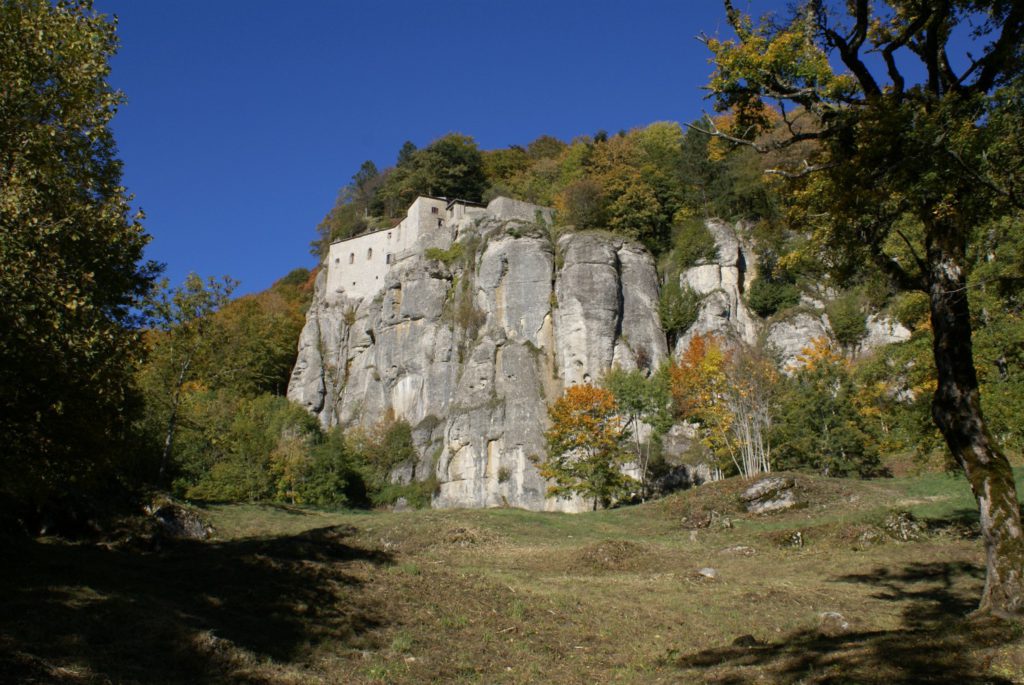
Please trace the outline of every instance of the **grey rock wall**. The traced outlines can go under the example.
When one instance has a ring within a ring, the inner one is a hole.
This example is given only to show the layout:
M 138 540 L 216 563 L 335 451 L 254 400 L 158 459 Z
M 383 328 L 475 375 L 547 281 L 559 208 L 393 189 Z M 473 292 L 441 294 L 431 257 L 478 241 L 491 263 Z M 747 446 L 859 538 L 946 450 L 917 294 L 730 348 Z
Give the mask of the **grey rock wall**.
M 549 210 L 505 199 L 451 223 L 445 230 L 423 236 L 419 247 L 400 256 L 373 297 L 357 298 L 326 292 L 326 272 L 319 273 L 287 395 L 317 416 L 323 427 L 373 424 L 388 416 L 409 421 L 420 454 L 418 462 L 404 465 L 391 474 L 396 481 L 438 479 L 433 505 L 441 508 L 511 506 L 537 510 L 576 511 L 589 508 L 589 502 L 549 499 L 533 459 L 544 457 L 548 407 L 571 384 L 597 382 L 611 367 L 656 369 L 669 353 L 658 315 L 659 282 L 653 258 L 641 245 L 603 233 L 571 233 L 551 242 Z M 753 253 L 741 239 L 742 229 L 713 220 L 707 224 L 718 245 L 719 260 L 684 270 L 680 280 L 704 296 L 697 321 L 676 345 L 677 354 L 696 333 L 713 333 L 746 342 L 767 341 L 790 364 L 811 339 L 828 333 L 827 317 L 804 310 L 765 324 L 746 308 L 743 295 L 757 269 Z M 865 348 L 898 340 L 909 334 L 892 322 L 871 318 Z M 426 247 L 447 248 L 454 240 L 463 244 L 465 256 L 450 263 L 425 257 Z
M 516 506 L 531 509 L 576 511 L 590 506 L 581 501 L 549 499 L 532 458 L 544 456 L 548 406 L 572 383 L 595 382 L 615 363 L 625 368 L 657 368 L 668 352 L 657 314 L 658 282 L 653 258 L 639 245 L 606 235 L 571 234 L 553 246 L 546 227 L 532 223 L 545 214 L 527 203 L 506 203 L 471 221 L 462 220 L 455 228 L 456 239 L 474 253 L 450 265 L 413 253 L 398 262 L 388 274 L 381 290 L 372 298 L 352 299 L 324 292 L 326 278 L 321 274 L 299 343 L 299 354 L 287 395 L 318 416 L 322 426 L 370 424 L 390 415 L 410 422 L 421 454 L 420 461 L 397 470 L 399 480 L 438 478 L 434 507 Z

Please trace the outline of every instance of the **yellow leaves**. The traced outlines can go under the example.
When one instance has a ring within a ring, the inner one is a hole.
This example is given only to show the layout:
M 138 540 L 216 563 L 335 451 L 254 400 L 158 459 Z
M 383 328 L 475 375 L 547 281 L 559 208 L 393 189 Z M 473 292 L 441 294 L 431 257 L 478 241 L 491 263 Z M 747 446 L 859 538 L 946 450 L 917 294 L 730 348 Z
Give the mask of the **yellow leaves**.
M 810 345 L 803 348 L 797 356 L 795 364 L 791 365 L 790 370 L 804 368 L 810 370 L 822 365 L 827 366 L 840 365 L 845 367 L 848 363 L 846 359 L 836 348 L 830 339 L 824 335 L 812 340 Z

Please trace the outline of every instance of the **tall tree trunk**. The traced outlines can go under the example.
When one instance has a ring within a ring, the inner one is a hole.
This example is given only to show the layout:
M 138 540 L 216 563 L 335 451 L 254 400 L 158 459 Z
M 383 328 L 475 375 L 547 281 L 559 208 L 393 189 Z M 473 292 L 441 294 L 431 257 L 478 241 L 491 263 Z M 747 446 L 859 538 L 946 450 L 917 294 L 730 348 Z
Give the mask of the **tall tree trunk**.
M 977 377 L 974 365 L 967 291 L 965 242 L 963 232 L 952 226 L 935 226 L 928 232 L 927 257 L 929 269 L 928 279 L 934 355 L 938 377 L 938 385 L 933 400 L 932 415 L 953 456 L 964 472 L 978 504 L 987 562 L 986 582 L 978 611 L 1000 615 L 1024 613 L 1024 537 L 1022 533 L 1020 512 L 1012 470 L 1005 456 L 991 438 L 982 415 Z

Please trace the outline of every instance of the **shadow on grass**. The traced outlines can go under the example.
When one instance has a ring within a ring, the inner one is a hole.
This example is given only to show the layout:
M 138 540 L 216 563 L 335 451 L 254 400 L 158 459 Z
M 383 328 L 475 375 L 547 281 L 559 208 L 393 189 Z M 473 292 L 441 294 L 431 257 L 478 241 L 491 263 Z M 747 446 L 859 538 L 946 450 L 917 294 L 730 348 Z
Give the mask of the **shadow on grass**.
M 908 603 L 903 616 L 903 627 L 897 630 L 851 632 L 837 636 L 825 636 L 816 629 L 801 630 L 777 642 L 715 648 L 674 659 L 672 663 L 696 682 L 731 684 L 752 682 L 760 678 L 775 683 L 897 683 L 1000 684 L 1013 682 L 986 672 L 983 655 L 972 653 L 1020 638 L 1020 626 L 993 620 L 966 621 L 964 615 L 975 607 L 985 569 L 968 563 L 913 563 L 896 572 L 881 568 L 871 573 L 838 577 L 835 582 L 868 584 L 878 588 L 875 598 Z
M 355 650 L 373 644 L 370 632 L 385 620 L 361 598 L 355 566 L 392 563 L 389 555 L 344 544 L 351 531 L 343 527 L 327 527 L 288 537 L 221 542 L 177 542 L 160 553 L 149 554 L 62 543 L 34 543 L 17 550 L 8 558 L 18 560 L 0 575 L 0 673 L 12 682 L 219 682 L 232 679 L 229 674 L 262 664 L 292 662 L 325 639 Z

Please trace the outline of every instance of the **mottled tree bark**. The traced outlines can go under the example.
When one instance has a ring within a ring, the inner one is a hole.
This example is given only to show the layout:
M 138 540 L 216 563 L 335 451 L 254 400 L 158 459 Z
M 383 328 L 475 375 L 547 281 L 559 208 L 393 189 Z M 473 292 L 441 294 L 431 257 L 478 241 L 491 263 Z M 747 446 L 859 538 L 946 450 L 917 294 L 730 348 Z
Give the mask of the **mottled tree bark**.
M 1008 461 L 989 434 L 981 410 L 978 383 L 973 357 L 966 273 L 966 243 L 963 230 L 937 222 L 929 227 L 927 249 L 928 279 L 934 355 L 939 382 L 933 400 L 933 417 L 955 459 L 965 474 L 978 504 L 987 562 L 987 576 L 979 611 L 1003 616 L 1024 614 L 1024 546 L 1019 505 L 1012 470 Z

